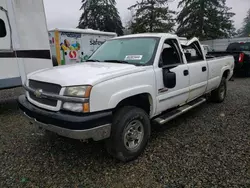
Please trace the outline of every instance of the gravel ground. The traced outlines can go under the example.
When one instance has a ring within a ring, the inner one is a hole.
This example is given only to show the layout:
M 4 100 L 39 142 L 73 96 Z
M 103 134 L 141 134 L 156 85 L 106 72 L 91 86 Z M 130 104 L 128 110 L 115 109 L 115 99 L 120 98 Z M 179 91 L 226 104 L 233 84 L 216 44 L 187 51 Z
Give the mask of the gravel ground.
M 113 159 L 107 154 L 103 146 L 103 142 L 93 143 L 83 143 L 78 141 L 56 137 L 49 137 L 29 124 L 27 120 L 21 116 L 16 104 L 15 99 L 18 94 L 22 93 L 22 89 L 0 91 L 0 187 L 77 187 L 81 188 L 86 187 L 133 187 L 162 187 L 166 188 L 183 187 L 250 187 L 250 79 L 238 78 L 233 82 L 229 82 L 229 91 L 226 101 L 220 105 L 211 103 L 205 104 L 160 128 L 154 130 L 149 144 L 144 154 L 137 160 L 130 163 L 124 164 Z

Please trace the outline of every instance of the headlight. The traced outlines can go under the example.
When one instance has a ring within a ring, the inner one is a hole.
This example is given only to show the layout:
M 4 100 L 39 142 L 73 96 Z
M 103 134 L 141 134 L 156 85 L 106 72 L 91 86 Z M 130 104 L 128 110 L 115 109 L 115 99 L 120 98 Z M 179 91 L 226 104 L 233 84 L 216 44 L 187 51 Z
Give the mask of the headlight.
M 90 93 L 92 88 L 92 86 L 75 86 L 73 87 L 66 87 L 64 94 L 64 96 L 76 97 L 83 98 L 88 98 L 90 97 Z M 90 111 L 89 104 L 88 102 L 81 103 L 65 102 L 62 106 L 63 109 L 66 110 L 74 112 L 84 112 L 86 113 Z
M 77 97 L 88 98 L 90 96 L 90 92 L 92 88 L 91 86 L 77 86 L 73 87 L 67 87 L 64 94 L 66 96 Z

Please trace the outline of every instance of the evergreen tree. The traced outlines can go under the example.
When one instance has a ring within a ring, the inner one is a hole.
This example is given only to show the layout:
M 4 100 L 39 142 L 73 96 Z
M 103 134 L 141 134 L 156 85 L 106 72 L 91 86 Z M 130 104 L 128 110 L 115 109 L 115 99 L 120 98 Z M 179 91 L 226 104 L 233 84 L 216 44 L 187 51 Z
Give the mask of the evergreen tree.
M 243 26 L 240 30 L 240 36 L 245 37 L 250 37 L 250 8 L 249 11 L 248 10 L 247 15 L 245 19 L 244 18 Z
M 116 7 L 116 1 L 114 0 L 82 0 L 82 5 L 80 9 L 81 10 L 83 10 L 83 14 L 81 15 L 78 28 L 82 28 L 83 29 L 88 28 L 109 32 L 115 32 L 119 35 L 123 35 L 123 28 L 120 16 L 118 11 Z
M 175 25 L 173 17 L 174 11 L 169 10 L 168 4 L 167 4 L 169 0 L 141 0 L 141 2 L 138 2 L 134 5 L 130 7 L 129 6 L 129 10 L 135 10 L 135 12 L 131 26 L 132 33 L 154 32 L 172 32 Z
M 177 18 L 179 25 L 177 32 L 178 36 L 185 36 L 189 38 L 195 36 L 202 40 L 207 39 L 213 39 L 226 37 L 230 37 L 235 34 L 235 29 L 233 23 L 231 19 L 235 14 L 229 11 L 232 9 L 226 6 L 226 0 L 181 0 L 179 3 L 178 8 L 181 7 L 182 9 Z

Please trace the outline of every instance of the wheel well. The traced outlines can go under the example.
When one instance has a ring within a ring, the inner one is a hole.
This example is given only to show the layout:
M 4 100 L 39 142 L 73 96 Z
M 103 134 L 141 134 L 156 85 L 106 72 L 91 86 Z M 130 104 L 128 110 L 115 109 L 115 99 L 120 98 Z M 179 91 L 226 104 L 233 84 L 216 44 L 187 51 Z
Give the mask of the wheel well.
M 124 106 L 135 106 L 140 108 L 144 110 L 148 114 L 150 114 L 151 110 L 151 106 L 152 100 L 151 95 L 147 93 L 142 93 L 144 94 L 140 94 L 133 96 L 127 98 L 118 103 L 118 104 L 115 109 L 116 110 Z
M 230 70 L 226 70 L 226 72 L 225 70 L 222 77 L 226 78 L 227 79 L 228 78 L 230 74 Z

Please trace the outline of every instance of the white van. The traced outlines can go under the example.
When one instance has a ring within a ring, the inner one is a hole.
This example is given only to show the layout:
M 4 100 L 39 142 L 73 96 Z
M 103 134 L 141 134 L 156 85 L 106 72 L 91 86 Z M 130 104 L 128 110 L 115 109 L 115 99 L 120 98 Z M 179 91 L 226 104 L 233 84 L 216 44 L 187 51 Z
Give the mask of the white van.
M 21 0 L 0 0 L 0 89 L 16 87 L 21 86 L 25 82 L 27 74 L 38 70 L 53 67 L 50 49 L 49 40 L 43 2 L 42 0 L 31 0 L 27 1 Z
M 88 29 L 67 29 L 57 28 L 59 29 L 55 29 L 49 30 L 49 34 L 51 50 L 54 57 L 56 57 L 58 65 L 64 65 L 77 63 L 86 61 L 93 52 L 102 44 L 107 40 L 109 39 L 117 36 L 117 34 L 112 32 L 104 32 L 96 30 Z

